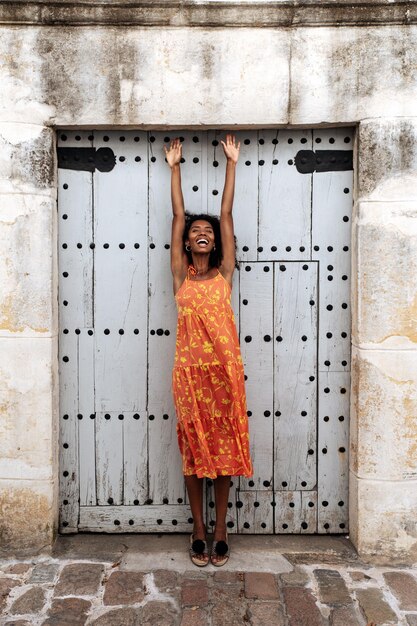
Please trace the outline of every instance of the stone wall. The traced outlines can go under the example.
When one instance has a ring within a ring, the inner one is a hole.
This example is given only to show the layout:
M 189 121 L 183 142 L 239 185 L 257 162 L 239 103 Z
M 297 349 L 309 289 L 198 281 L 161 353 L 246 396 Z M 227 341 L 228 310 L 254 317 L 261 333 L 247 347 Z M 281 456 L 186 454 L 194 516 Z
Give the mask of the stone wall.
M 126 1 L 123 19 L 121 3 L 94 3 L 95 11 L 72 4 L 64 14 L 58 3 L 3 2 L 0 11 L 0 234 L 2 262 L 0 266 L 1 301 L 0 306 L 0 439 L 0 526 L 4 550 L 22 552 L 51 546 L 57 522 L 58 371 L 57 350 L 57 253 L 55 128 L 60 127 L 204 127 L 228 128 L 357 124 L 355 212 L 353 227 L 353 334 L 350 502 L 352 538 L 363 557 L 415 562 L 417 558 L 417 400 L 416 396 L 417 159 L 416 75 L 417 31 L 412 7 L 380 1 L 364 12 L 361 2 L 339 3 L 283 3 L 280 10 L 268 3 L 187 3 L 175 11 L 175 3 L 145 3 L 134 12 Z

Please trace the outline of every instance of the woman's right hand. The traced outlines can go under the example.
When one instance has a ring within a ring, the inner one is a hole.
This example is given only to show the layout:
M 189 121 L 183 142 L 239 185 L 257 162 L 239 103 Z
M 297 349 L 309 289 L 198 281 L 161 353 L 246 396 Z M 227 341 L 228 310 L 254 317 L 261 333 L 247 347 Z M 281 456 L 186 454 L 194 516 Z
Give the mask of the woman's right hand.
M 172 141 L 171 141 L 169 149 L 164 145 L 164 149 L 166 156 L 167 161 L 170 167 L 171 168 L 180 163 L 182 155 L 182 145 L 179 139 L 180 138 L 176 138 Z

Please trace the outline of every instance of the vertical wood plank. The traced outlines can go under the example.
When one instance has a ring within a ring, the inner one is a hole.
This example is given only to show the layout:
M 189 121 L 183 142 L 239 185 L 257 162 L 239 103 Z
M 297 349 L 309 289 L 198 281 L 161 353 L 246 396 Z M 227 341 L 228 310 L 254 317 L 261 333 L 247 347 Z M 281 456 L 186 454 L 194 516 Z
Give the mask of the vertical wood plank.
M 348 531 L 348 477 L 349 469 L 348 465 L 349 447 L 349 394 L 350 377 L 349 372 L 321 372 L 320 377 L 319 402 L 318 454 L 318 514 L 319 532 L 339 533 Z
M 94 506 L 96 502 L 96 478 L 95 455 L 95 416 L 94 379 L 94 336 L 92 331 L 84 329 L 78 337 L 79 346 L 78 365 L 80 374 L 78 381 L 79 412 L 80 418 L 78 422 L 79 457 L 80 491 L 80 506 Z
M 237 501 L 236 501 L 238 521 L 238 532 L 241 534 L 272 534 L 274 531 L 274 518 L 273 495 L 271 491 L 239 491 L 237 495 Z
M 280 491 L 275 494 L 275 533 L 280 534 L 294 533 L 301 534 L 310 534 L 316 532 L 317 504 L 317 491 Z
M 294 164 L 295 155 L 299 150 L 311 148 L 311 130 L 274 130 L 259 130 L 259 242 L 259 260 L 282 260 L 310 259 L 311 197 L 311 175 L 299 174 Z
M 316 484 L 316 439 L 317 335 L 317 264 L 313 262 L 282 262 L 275 265 L 274 313 L 274 368 L 275 452 L 274 456 L 275 488 L 292 490 L 297 489 L 313 489 Z
M 273 310 L 273 266 L 269 263 L 242 263 L 240 273 L 240 339 L 242 356 L 245 370 L 247 402 L 249 421 L 250 448 L 254 469 L 254 474 L 252 479 L 240 478 L 240 489 L 272 490 L 273 470 Z
M 147 499 L 148 495 L 148 484 L 147 469 L 148 465 L 147 434 L 147 427 L 146 410 L 139 412 L 125 412 L 123 424 L 123 481 L 124 485 L 123 500 L 123 505 L 143 505 Z
M 257 259 L 258 194 L 258 131 L 241 130 L 236 135 L 236 140 L 241 142 L 239 159 L 236 169 L 236 180 L 233 209 L 235 235 L 237 240 L 237 256 L 240 261 Z M 219 215 L 225 177 L 226 160 L 220 140 L 225 140 L 226 131 L 209 131 L 207 140 L 208 196 L 208 204 L 209 212 Z
M 98 505 L 119 505 L 123 503 L 123 424 L 124 416 L 123 413 L 109 412 L 102 412 L 96 411 L 96 469 L 97 501 Z M 121 415 L 123 419 L 119 419 Z
M 60 489 L 60 532 L 77 532 L 79 513 L 79 501 L 80 487 L 78 422 L 81 414 L 79 403 L 79 355 L 78 334 L 92 324 L 92 252 L 89 245 L 92 240 L 92 173 L 58 169 L 58 267 L 59 277 L 58 290 L 59 312 L 59 345 L 58 349 L 60 388 L 59 478 Z M 89 131 L 58 131 L 58 147 L 90 147 L 92 144 Z
M 148 181 L 146 133 L 97 131 L 95 135 L 95 147 L 109 146 L 116 153 L 117 165 L 110 173 L 95 172 L 94 179 L 95 225 L 95 274 L 94 297 L 96 352 L 96 370 L 95 374 L 96 404 L 97 411 L 139 411 L 146 405 L 147 311 L 147 284 L 146 275 L 147 255 L 147 195 Z
M 319 367 L 321 371 L 350 371 L 350 346 L 351 324 L 350 294 L 351 274 L 351 228 L 353 177 L 353 171 L 338 172 L 314 173 L 313 180 L 312 209 L 313 213 L 312 226 L 312 258 L 320 261 L 320 306 Z M 353 141 L 353 129 L 320 129 L 313 132 L 315 149 L 351 150 Z
M 150 142 L 152 156 L 149 163 L 149 263 L 148 304 L 149 326 L 148 375 L 149 497 L 155 504 L 185 502 L 185 486 L 182 473 L 182 460 L 178 447 L 176 431 L 176 418 L 171 384 L 175 347 L 177 315 L 170 266 L 170 248 L 172 214 L 170 190 L 171 173 L 164 156 L 163 146 L 172 137 L 165 132 L 152 132 L 150 138 L 154 137 L 154 141 Z M 192 212 L 199 212 L 203 191 L 201 187 L 201 168 L 202 138 L 201 133 L 178 132 L 183 139 L 183 154 L 184 162 L 181 166 L 182 183 L 186 208 L 192 208 Z M 197 142 L 193 140 L 194 136 L 198 138 Z M 192 187 L 199 187 L 195 192 Z M 196 163 L 192 159 L 199 159 Z

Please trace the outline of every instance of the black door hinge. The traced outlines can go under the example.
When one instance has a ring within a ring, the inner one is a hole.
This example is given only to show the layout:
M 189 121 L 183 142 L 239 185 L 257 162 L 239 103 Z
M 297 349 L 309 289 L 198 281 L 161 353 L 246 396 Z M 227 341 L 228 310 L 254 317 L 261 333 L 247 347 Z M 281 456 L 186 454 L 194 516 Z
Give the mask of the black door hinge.
M 103 147 L 98 149 L 90 147 L 86 148 L 70 147 L 58 147 L 57 151 L 58 155 L 58 167 L 62 169 L 70 169 L 72 170 L 94 172 L 97 168 L 100 172 L 109 172 L 114 168 L 116 161 L 114 153 L 111 148 Z
M 295 165 L 298 171 L 303 174 L 337 171 L 353 170 L 353 150 L 319 150 L 315 151 L 309 150 L 300 150 L 295 157 Z

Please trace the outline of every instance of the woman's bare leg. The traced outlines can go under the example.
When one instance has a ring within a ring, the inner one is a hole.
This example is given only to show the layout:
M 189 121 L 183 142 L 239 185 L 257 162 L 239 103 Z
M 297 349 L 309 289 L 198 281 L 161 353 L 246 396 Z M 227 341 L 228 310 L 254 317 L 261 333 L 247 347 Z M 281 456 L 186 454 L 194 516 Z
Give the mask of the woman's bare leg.
M 203 478 L 198 478 L 197 475 L 184 476 L 193 519 L 193 533 L 194 539 L 206 540 L 206 528 L 203 516 Z M 202 554 L 196 557 L 205 560 Z
M 216 515 L 216 522 L 213 540 L 218 541 L 222 540 L 226 542 L 226 518 L 231 476 L 218 476 L 214 481 Z M 224 557 L 219 555 L 216 555 L 211 558 L 217 562 L 223 561 Z

